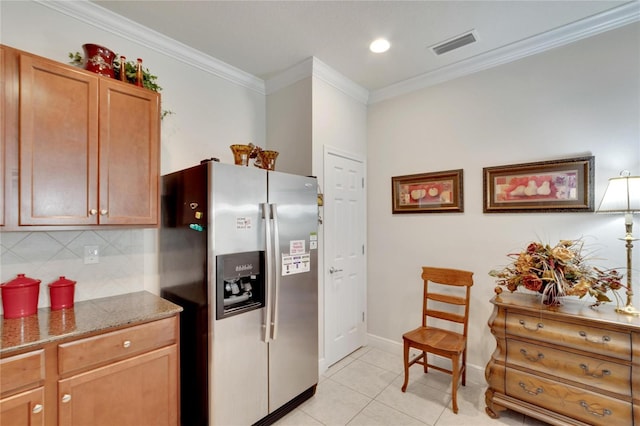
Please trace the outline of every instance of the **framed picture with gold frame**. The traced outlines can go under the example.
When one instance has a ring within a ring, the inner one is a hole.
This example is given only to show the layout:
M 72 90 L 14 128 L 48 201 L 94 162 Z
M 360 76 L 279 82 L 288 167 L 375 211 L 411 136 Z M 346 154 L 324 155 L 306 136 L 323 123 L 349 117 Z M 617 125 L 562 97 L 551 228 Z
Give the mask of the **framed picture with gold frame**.
M 594 156 L 581 157 L 521 164 L 490 167 L 483 168 L 483 197 L 485 213 L 538 212 L 594 212 L 594 191 L 593 187 L 594 171 Z
M 392 213 L 431 213 L 454 212 L 463 212 L 463 169 L 452 170 L 392 177 Z

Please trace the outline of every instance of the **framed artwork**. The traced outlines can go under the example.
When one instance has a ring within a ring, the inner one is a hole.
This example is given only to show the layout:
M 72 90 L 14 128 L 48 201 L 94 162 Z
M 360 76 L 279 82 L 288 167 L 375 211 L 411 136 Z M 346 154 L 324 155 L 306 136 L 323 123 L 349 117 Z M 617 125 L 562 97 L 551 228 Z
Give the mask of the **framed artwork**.
M 392 213 L 425 213 L 448 212 L 463 212 L 463 169 L 392 177 Z
M 534 212 L 594 212 L 594 190 L 593 186 L 594 172 L 594 156 L 582 157 L 522 164 L 489 167 L 483 168 L 483 192 L 484 206 L 483 211 L 487 213 Z

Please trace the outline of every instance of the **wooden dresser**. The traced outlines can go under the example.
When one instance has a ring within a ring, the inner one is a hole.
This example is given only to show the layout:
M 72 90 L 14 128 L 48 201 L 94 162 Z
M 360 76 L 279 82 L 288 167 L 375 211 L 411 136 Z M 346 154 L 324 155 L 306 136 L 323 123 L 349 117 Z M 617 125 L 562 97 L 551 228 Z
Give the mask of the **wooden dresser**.
M 519 293 L 504 293 L 493 298 L 494 310 L 488 324 L 497 341 L 497 347 L 486 367 L 485 376 L 488 386 L 485 396 L 487 414 L 495 419 L 503 409 L 511 409 L 554 425 L 575 425 L 640 426 L 640 318 L 615 313 L 615 304 L 603 305 L 596 309 L 590 308 L 591 299 L 566 298 L 560 307 L 548 307 L 541 304 L 541 299 L 534 295 Z

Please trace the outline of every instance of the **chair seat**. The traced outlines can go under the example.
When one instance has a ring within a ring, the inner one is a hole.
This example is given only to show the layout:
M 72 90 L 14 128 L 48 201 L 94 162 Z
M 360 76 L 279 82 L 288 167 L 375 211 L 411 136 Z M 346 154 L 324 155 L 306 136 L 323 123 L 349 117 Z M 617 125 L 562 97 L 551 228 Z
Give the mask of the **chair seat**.
M 402 335 L 403 339 L 412 341 L 411 346 L 420 350 L 429 352 L 432 350 L 439 352 L 447 352 L 452 354 L 461 353 L 465 348 L 466 344 L 466 340 L 464 336 L 458 333 L 438 328 L 430 327 L 419 327 Z

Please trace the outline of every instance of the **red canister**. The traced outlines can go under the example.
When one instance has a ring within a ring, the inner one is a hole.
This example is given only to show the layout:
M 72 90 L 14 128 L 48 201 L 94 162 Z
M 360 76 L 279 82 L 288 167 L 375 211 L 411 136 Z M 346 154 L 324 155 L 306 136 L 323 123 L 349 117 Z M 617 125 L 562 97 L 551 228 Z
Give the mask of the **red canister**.
M 23 274 L 18 274 L 16 278 L 0 285 L 4 315 L 5 319 L 26 317 L 37 313 L 37 309 L 40 284 L 40 280 L 27 277 Z
M 51 303 L 51 310 L 55 310 L 73 307 L 74 301 L 74 292 L 76 281 L 72 281 L 62 276 L 59 279 L 49 284 L 50 297 Z

